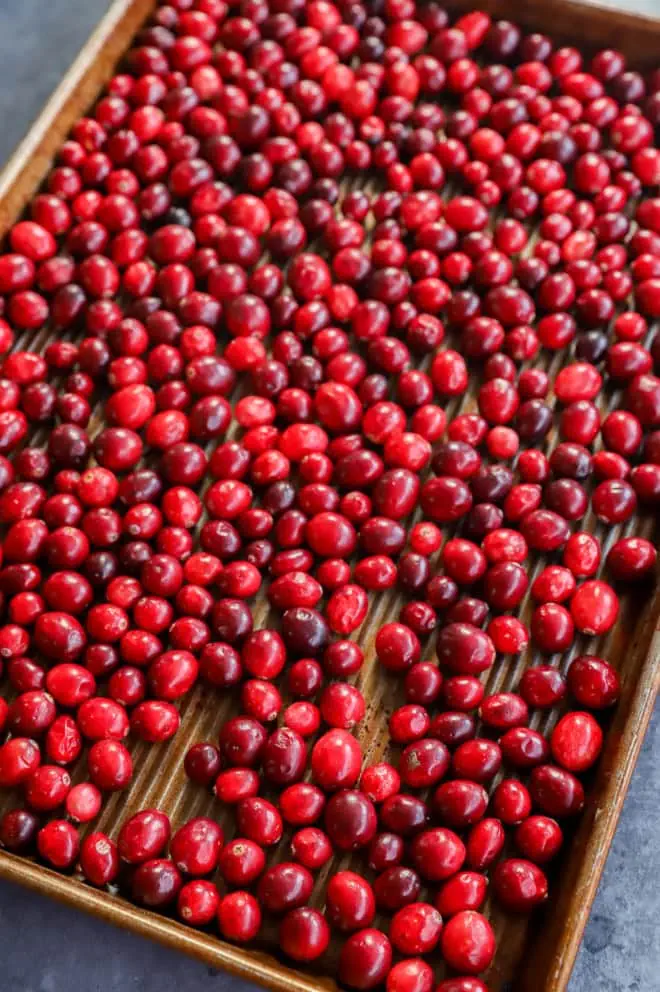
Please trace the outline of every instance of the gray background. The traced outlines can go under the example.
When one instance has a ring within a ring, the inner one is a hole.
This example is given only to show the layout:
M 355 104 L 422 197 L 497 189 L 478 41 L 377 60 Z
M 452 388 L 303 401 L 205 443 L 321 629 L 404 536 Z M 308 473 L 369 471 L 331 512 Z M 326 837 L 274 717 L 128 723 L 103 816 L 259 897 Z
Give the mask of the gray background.
M 204 992 L 211 989 L 227 992 L 249 992 L 249 986 L 145 940 L 120 931 L 9 884 L 0 881 L 0 989 L 4 992 L 147 992 Z M 658 868 L 660 861 L 660 831 L 656 828 L 660 807 L 660 719 L 657 713 L 641 755 L 570 986 L 571 992 L 652 992 L 660 989 L 660 892 Z M 0 0 L 0 162 L 6 160 L 109 4 L 107 0 Z M 610 5 L 660 15 L 660 0 L 608 0 Z

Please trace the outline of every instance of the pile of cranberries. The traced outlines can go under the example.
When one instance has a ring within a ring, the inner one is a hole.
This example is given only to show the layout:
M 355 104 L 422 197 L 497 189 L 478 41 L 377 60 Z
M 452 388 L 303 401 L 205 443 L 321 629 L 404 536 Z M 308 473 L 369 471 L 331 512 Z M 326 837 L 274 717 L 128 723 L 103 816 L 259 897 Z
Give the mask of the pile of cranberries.
M 514 914 L 528 913 L 548 896 L 546 871 L 585 800 L 583 777 L 602 751 L 604 718 L 621 689 L 604 640 L 617 621 L 621 584 L 648 592 L 657 564 L 653 542 L 637 534 L 660 504 L 660 338 L 651 327 L 660 314 L 660 70 L 643 78 L 613 49 L 590 58 L 476 10 L 453 22 L 434 0 L 173 0 L 158 7 L 90 114 L 75 125 L 40 193 L 11 230 L 0 263 L 0 646 L 5 690 L 0 702 L 0 785 L 12 798 L 0 822 L 0 844 L 100 886 L 116 886 L 137 903 L 244 944 L 275 926 L 278 947 L 293 962 L 317 961 L 333 942 L 340 984 L 400 992 L 481 992 L 496 948 L 485 899 Z M 191 787 L 212 790 L 217 818 L 198 817 L 173 829 L 166 812 L 147 808 L 126 821 L 114 839 L 94 827 L 106 799 L 133 782 L 132 742 L 165 743 L 179 731 L 181 702 L 196 685 L 196 702 L 217 709 L 220 695 L 236 702 L 213 741 L 193 743 L 184 760 Z

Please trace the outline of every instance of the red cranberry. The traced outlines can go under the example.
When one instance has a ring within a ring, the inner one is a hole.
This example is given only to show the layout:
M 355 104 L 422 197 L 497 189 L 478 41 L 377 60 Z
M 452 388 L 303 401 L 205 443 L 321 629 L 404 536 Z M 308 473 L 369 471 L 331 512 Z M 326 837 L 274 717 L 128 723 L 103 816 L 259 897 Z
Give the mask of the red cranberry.
M 458 873 L 443 884 L 436 898 L 436 907 L 444 917 L 450 917 L 461 911 L 480 909 L 486 897 L 487 881 L 483 875 L 477 872 L 465 871 Z
M 341 982 L 352 988 L 362 990 L 374 988 L 382 983 L 390 970 L 392 959 L 392 948 L 389 940 L 380 930 L 364 929 L 350 936 L 342 947 L 339 962 L 339 977 Z
M 390 933 L 390 938 L 395 948 L 404 955 L 426 954 L 433 950 L 439 939 L 442 928 L 442 918 L 437 909 L 426 903 L 413 903 L 400 909 L 394 916 L 391 922 Z
M 282 922 L 279 933 L 280 943 L 284 952 L 295 961 L 312 961 L 324 953 L 330 941 L 330 933 L 328 925 L 323 915 L 316 910 L 306 907 L 301 907 L 288 912 Z
M 540 815 L 535 815 L 529 817 L 520 824 L 515 833 L 515 842 L 524 857 L 537 864 L 544 864 L 552 859 L 558 852 L 563 841 L 563 835 L 560 827 L 553 819 Z
M 443 828 L 435 828 L 416 835 L 412 841 L 411 854 L 414 865 L 424 877 L 430 881 L 443 881 L 461 868 L 465 858 L 465 848 L 459 837 L 453 831 Z
M 315 744 L 311 756 L 311 765 L 313 778 L 325 791 L 352 787 L 358 779 L 362 757 L 361 749 L 356 739 L 345 730 L 334 729 L 322 736 Z
M 326 896 L 327 901 L 326 912 L 332 925 L 343 931 L 356 930 L 370 925 L 374 917 L 376 908 L 374 895 L 370 885 L 361 876 L 349 871 L 343 871 L 334 875 L 329 881 Z
M 258 886 L 258 894 L 260 903 L 271 913 L 280 913 L 303 906 L 310 897 L 313 885 L 313 878 L 304 866 L 283 862 L 268 868 L 260 878 Z
M 80 847 L 80 841 L 78 832 L 74 826 L 65 820 L 51 820 L 46 826 L 42 827 L 37 836 L 37 846 L 40 856 L 53 867 L 62 870 L 69 870 L 77 860 Z
M 548 892 L 548 885 L 546 877 L 542 870 L 532 862 L 519 859 L 510 858 L 498 863 L 493 875 L 493 886 L 497 898 L 506 909 L 515 912 L 528 912 L 546 899 Z
M 218 909 L 218 923 L 221 934 L 227 939 L 242 943 L 247 943 L 255 937 L 261 927 L 261 912 L 257 900 L 248 892 L 237 890 L 224 897 L 220 902 Z
M 620 690 L 619 678 L 616 672 L 608 662 L 594 656 L 585 655 L 575 658 L 568 671 L 568 685 L 571 692 L 580 705 L 595 709 L 607 708 L 615 703 L 618 698 Z
M 467 862 L 474 870 L 483 870 L 492 864 L 497 859 L 503 848 L 505 839 L 504 829 L 500 821 L 494 818 L 486 818 L 473 826 L 467 838 L 466 849 Z
M 80 851 L 80 865 L 86 879 L 94 885 L 101 887 L 114 882 L 119 872 L 119 859 L 115 843 L 106 835 L 100 832 L 93 832 L 85 837 L 82 843 Z
M 139 864 L 157 856 L 163 851 L 169 840 L 170 832 L 169 820 L 166 815 L 156 810 L 145 810 L 136 814 L 122 826 L 118 840 L 118 848 L 120 856 L 130 864 Z
M 370 842 L 376 831 L 377 819 L 373 804 L 363 793 L 355 790 L 341 790 L 331 797 L 325 809 L 325 824 L 328 835 L 335 848 L 342 850 L 350 850 L 364 846 Z
M 199 817 L 189 821 L 176 832 L 171 839 L 170 850 L 173 861 L 180 870 L 186 874 L 195 875 L 206 875 L 213 871 L 217 865 L 223 842 L 223 834 L 221 828 L 213 821 L 204 817 Z
M 619 608 L 618 598 L 609 585 L 599 580 L 590 580 L 583 583 L 572 596 L 570 605 L 571 613 L 577 627 L 581 632 L 593 635 L 599 635 L 606 632 L 612 627 L 616 620 Z
M 550 742 L 554 758 L 561 766 L 573 772 L 580 772 L 585 770 L 593 764 L 599 755 L 602 746 L 603 736 L 602 731 L 595 719 L 588 713 L 572 712 L 563 716 L 553 731 Z
M 386 984 L 386 992 L 429 992 L 433 987 L 433 971 L 430 965 L 418 958 L 402 960 L 393 966 L 387 977 Z
M 479 913 L 471 910 L 466 910 L 456 914 L 445 925 L 441 939 L 441 947 L 443 956 L 449 965 L 457 971 L 470 974 L 476 974 L 486 969 L 492 961 L 495 951 L 495 939 L 493 931 L 486 918 Z
M 584 806 L 584 790 L 578 779 L 567 771 L 545 763 L 533 769 L 529 780 L 530 792 L 533 799 L 543 812 L 556 818 L 577 814 Z
M 485 633 L 468 623 L 451 623 L 439 632 L 437 644 L 437 653 L 441 665 L 445 665 L 452 671 L 462 674 L 477 674 L 488 669 L 493 663 L 495 659 L 495 651 L 491 640 Z

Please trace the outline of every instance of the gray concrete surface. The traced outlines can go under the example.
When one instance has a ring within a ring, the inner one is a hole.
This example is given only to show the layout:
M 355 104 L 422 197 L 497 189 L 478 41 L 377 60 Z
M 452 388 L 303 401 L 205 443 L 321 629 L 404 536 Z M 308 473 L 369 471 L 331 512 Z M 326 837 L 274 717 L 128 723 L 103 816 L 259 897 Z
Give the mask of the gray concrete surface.
M 135 936 L 120 931 L 7 883 L 0 882 L 0 992 L 207 992 L 249 992 L 250 986 Z M 660 988 L 660 829 L 660 717 L 657 713 L 641 755 L 570 986 L 570 992 L 657 992 Z M 7 158 L 108 5 L 108 0 L 0 0 L 0 163 Z M 660 0 L 607 0 L 608 4 L 660 15 Z

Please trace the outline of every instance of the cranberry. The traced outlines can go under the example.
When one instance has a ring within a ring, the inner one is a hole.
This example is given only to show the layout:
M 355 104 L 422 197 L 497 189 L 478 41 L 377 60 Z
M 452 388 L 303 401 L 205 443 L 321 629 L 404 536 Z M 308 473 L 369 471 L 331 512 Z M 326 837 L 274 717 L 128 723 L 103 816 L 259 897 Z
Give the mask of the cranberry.
M 382 983 L 390 970 L 392 959 L 392 948 L 389 940 L 381 931 L 367 928 L 359 931 L 349 937 L 342 947 L 339 960 L 339 977 L 341 982 L 352 988 L 362 990 L 374 988 Z
M 493 875 L 493 886 L 497 898 L 506 909 L 515 912 L 528 912 L 546 899 L 548 892 L 548 885 L 546 877 L 542 870 L 533 862 L 511 858 L 498 863 Z
M 504 846 L 505 836 L 504 829 L 500 821 L 494 818 L 486 818 L 473 826 L 468 836 L 466 846 L 466 855 L 468 864 L 475 870 L 482 870 L 486 868 L 496 860 Z
M 335 729 L 328 732 L 319 739 L 314 746 L 311 756 L 312 777 L 326 791 L 352 787 L 358 779 L 362 757 L 361 749 L 356 739 L 345 730 Z
M 621 539 L 614 544 L 607 555 L 607 565 L 614 578 L 627 581 L 635 581 L 645 577 L 653 570 L 657 556 L 656 552 L 651 543 L 643 538 L 630 537 Z
M 164 814 L 156 810 L 145 810 L 136 814 L 122 826 L 118 840 L 118 848 L 120 856 L 129 863 L 138 864 L 158 856 L 163 851 L 169 840 L 170 832 L 169 818 Z
M 515 842 L 524 857 L 536 864 L 544 864 L 549 861 L 558 853 L 564 838 L 561 829 L 554 819 L 540 815 L 535 815 L 527 818 L 518 827 L 515 834 Z
M 261 845 L 269 846 L 278 842 L 282 835 L 283 826 L 281 817 L 277 809 L 267 800 L 256 797 L 250 797 L 241 799 L 237 807 L 237 823 L 239 831 L 251 840 Z
M 321 868 L 332 856 L 333 850 L 327 835 L 319 828 L 307 827 L 298 831 L 293 837 L 291 843 L 291 853 L 296 860 L 310 870 Z
M 261 912 L 257 900 L 248 892 L 237 890 L 224 897 L 220 902 L 217 913 L 220 932 L 225 938 L 238 942 L 248 942 L 255 937 L 261 927 Z
M 390 929 L 390 938 L 395 948 L 401 953 L 408 955 L 424 954 L 431 952 L 439 940 L 442 927 L 442 918 L 437 909 L 426 903 L 413 903 L 400 909 L 393 917 Z
M 74 826 L 65 820 L 52 820 L 40 829 L 37 838 L 37 848 L 41 857 L 53 867 L 62 870 L 69 870 L 77 860 L 80 847 L 80 841 L 78 832 Z
M 24 853 L 30 851 L 34 846 L 38 828 L 38 820 L 33 814 L 25 810 L 16 809 L 6 812 L 0 821 L 0 840 L 5 848 L 13 853 Z
M 411 850 L 412 859 L 415 866 L 424 877 L 430 881 L 443 881 L 461 868 L 465 858 L 465 848 L 459 837 L 450 830 L 439 827 L 417 834 L 412 841 Z
M 442 629 L 438 635 L 437 652 L 440 664 L 448 667 L 451 671 L 463 674 L 478 674 L 488 669 L 493 663 L 495 659 L 495 651 L 491 639 L 483 632 L 469 623 L 451 623 Z
M 331 924 L 341 930 L 346 931 L 356 930 L 370 925 L 374 917 L 376 908 L 374 895 L 371 886 L 361 876 L 349 871 L 343 871 L 333 875 L 328 884 L 326 896 L 327 902 L 326 911 Z
M 584 790 L 578 779 L 567 771 L 551 765 L 543 764 L 533 769 L 529 782 L 532 798 L 545 814 L 558 818 L 578 813 L 584 805 Z
M 457 971 L 470 974 L 476 974 L 486 969 L 492 961 L 495 951 L 495 938 L 492 928 L 484 916 L 474 910 L 465 910 L 458 913 L 449 920 L 444 927 L 441 939 L 441 948 L 443 956 L 449 965 Z
M 474 782 L 485 783 L 495 776 L 501 766 L 501 752 L 497 744 L 486 739 L 475 739 L 460 743 L 453 754 L 452 767 L 456 775 Z
M 574 772 L 584 771 L 594 763 L 598 756 L 602 746 L 603 735 L 601 729 L 593 717 L 589 713 L 573 712 L 563 716 L 551 734 L 551 747 L 554 758 L 563 767 Z
M 238 838 L 232 841 L 223 848 L 219 857 L 219 869 L 224 879 L 230 884 L 235 886 L 248 885 L 259 877 L 265 866 L 265 856 L 261 848 L 251 840 Z
M 281 862 L 267 869 L 261 877 L 258 886 L 258 894 L 260 903 L 271 913 L 281 913 L 305 904 L 309 898 L 313 884 L 312 875 L 302 866 L 291 863 Z
M 100 791 L 94 784 L 84 782 L 73 786 L 68 793 L 65 801 L 67 813 L 75 822 L 84 823 L 89 822 L 97 816 L 101 808 L 102 798 Z
M 130 753 L 123 744 L 116 740 L 102 739 L 93 744 L 88 753 L 88 766 L 90 777 L 99 788 L 108 791 L 122 790 L 129 785 L 133 772 L 133 766 Z
M 618 675 L 612 666 L 606 661 L 594 656 L 585 655 L 575 658 L 569 669 L 567 678 L 569 689 L 580 705 L 595 709 L 607 708 L 615 703 L 619 695 L 620 688 Z
M 199 817 L 189 821 L 176 832 L 171 839 L 170 850 L 173 861 L 179 869 L 186 874 L 193 875 L 207 875 L 216 868 L 223 842 L 223 834 L 221 828 L 213 821 L 204 817 Z
M 549 653 L 566 650 L 572 642 L 574 634 L 574 623 L 571 615 L 563 606 L 553 603 L 545 603 L 535 609 L 531 621 L 531 636 L 542 651 Z
M 101 887 L 114 882 L 119 872 L 119 860 L 116 846 L 112 840 L 101 832 L 94 832 L 85 837 L 82 843 L 80 851 L 80 864 L 86 879 L 94 885 Z
M 608 631 L 616 621 L 619 609 L 618 599 L 613 589 L 603 581 L 597 580 L 590 580 L 583 583 L 572 596 L 570 604 L 571 614 L 577 627 L 581 632 L 593 635 L 599 635 Z
M 324 916 L 316 910 L 306 907 L 302 907 L 289 911 L 282 922 L 279 933 L 282 950 L 295 961 L 311 961 L 323 954 L 329 944 L 330 936 L 329 928 Z
M 151 859 L 140 864 L 132 877 L 132 894 L 138 904 L 151 908 L 160 908 L 174 902 L 182 885 L 182 877 L 173 862 L 167 859 Z
M 361 792 L 347 789 L 339 791 L 332 796 L 325 809 L 325 824 L 328 835 L 335 848 L 342 850 L 351 850 L 368 844 L 376 832 L 377 819 L 373 803 Z
M 483 875 L 477 872 L 464 871 L 458 873 L 443 884 L 436 898 L 436 906 L 444 917 L 450 917 L 461 911 L 470 910 L 479 910 L 486 897 L 487 881 Z
M 420 644 L 415 634 L 402 624 L 392 623 L 386 625 L 379 630 L 376 639 L 376 653 L 381 664 L 390 671 L 399 672 L 406 670 L 419 660 L 420 650 Z
M 392 968 L 387 977 L 386 986 L 387 992 L 429 992 L 433 987 L 433 972 L 430 965 L 418 958 L 413 958 L 398 962 Z
M 202 926 L 211 922 L 216 916 L 220 899 L 217 889 L 212 882 L 201 880 L 194 880 L 183 885 L 177 899 L 177 913 L 184 921 L 194 926 Z

